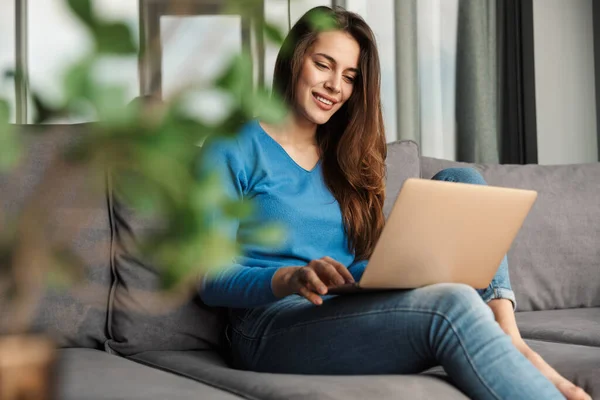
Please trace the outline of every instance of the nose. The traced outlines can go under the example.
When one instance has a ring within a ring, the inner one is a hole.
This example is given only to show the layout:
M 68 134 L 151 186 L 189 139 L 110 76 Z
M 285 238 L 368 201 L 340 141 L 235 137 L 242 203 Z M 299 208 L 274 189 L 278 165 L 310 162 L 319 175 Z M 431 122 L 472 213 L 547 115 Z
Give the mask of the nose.
M 326 81 L 324 85 L 326 89 L 330 91 L 335 94 L 336 94 L 340 93 L 341 89 L 341 81 L 342 77 L 341 74 L 331 74 L 330 78 Z

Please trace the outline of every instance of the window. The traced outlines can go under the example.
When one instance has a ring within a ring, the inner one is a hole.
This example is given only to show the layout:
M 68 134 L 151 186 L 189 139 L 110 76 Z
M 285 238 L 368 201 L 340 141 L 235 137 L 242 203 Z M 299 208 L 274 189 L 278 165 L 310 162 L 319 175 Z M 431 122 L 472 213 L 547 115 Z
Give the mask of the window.
M 9 100 L 12 112 L 11 122 L 16 122 L 16 112 L 15 92 L 14 79 L 5 77 L 5 71 L 14 70 L 15 66 L 15 1 L 4 1 L 0 3 L 0 96 Z

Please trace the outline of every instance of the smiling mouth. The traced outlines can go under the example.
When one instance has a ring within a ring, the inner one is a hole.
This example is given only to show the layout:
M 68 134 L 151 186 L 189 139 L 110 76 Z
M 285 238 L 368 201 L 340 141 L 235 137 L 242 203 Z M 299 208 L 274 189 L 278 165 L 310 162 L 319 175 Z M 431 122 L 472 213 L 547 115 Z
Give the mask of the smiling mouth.
M 315 93 L 313 93 L 313 96 L 320 102 L 328 106 L 333 106 L 334 104 L 335 103 Z

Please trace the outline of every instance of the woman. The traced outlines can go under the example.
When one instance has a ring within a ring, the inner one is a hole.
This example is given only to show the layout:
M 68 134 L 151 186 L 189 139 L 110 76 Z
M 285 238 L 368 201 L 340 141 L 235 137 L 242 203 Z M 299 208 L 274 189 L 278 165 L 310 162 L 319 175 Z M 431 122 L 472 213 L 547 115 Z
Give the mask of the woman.
M 290 234 L 278 250 L 247 244 L 236 264 L 203 281 L 200 293 L 206 304 L 230 308 L 229 334 L 235 367 L 257 371 L 308 374 L 412 374 L 441 364 L 460 389 L 474 399 L 501 399 L 589 399 L 583 390 L 564 379 L 524 343 L 518 331 L 513 311 L 514 295 L 510 286 L 506 256 L 488 289 L 478 291 L 461 284 L 439 284 L 417 289 L 348 296 L 326 295 L 329 287 L 359 280 L 384 224 L 383 205 L 386 146 L 380 101 L 380 65 L 373 32 L 357 14 L 320 6 L 304 15 L 289 32 L 275 64 L 274 86 L 293 110 L 284 123 L 276 126 L 253 120 L 233 140 L 215 140 L 206 144 L 209 165 L 222 167 L 229 196 L 252 198 L 259 209 L 256 216 L 230 227 L 232 235 L 244 236 L 262 221 L 281 221 L 287 225 Z M 483 184 L 483 178 L 473 169 L 451 169 L 440 172 L 434 179 Z M 335 28 L 315 23 L 315 13 L 327 14 L 335 23 Z

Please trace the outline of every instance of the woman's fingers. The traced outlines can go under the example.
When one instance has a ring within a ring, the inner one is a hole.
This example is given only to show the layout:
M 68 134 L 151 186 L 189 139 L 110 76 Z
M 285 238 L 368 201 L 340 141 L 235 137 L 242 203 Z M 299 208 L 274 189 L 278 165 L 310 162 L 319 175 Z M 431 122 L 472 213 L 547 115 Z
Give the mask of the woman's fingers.
M 311 291 L 305 286 L 301 286 L 298 292 L 301 295 L 316 305 L 321 305 L 322 301 L 321 297 L 317 294 Z
M 323 259 L 313 260 L 311 263 L 321 279 L 333 285 L 343 285 L 345 282 L 344 278 L 332 264 L 327 261 Z
M 316 272 L 311 268 L 303 268 L 302 282 L 307 286 L 307 284 L 311 285 L 319 293 L 323 295 L 327 293 L 327 287 Z
M 328 256 L 326 256 L 322 259 L 333 265 L 336 269 L 338 273 L 342 276 L 346 283 L 354 283 L 354 279 L 348 268 L 341 263 L 334 259 Z
M 299 269 L 292 280 L 297 288 L 294 292 L 299 294 L 316 305 L 320 305 L 324 302 L 320 296 L 327 294 L 328 290 L 326 283 L 335 286 L 354 282 L 354 279 L 346 267 L 342 264 L 330 257 L 324 257 L 320 259 L 311 261 L 308 265 Z

